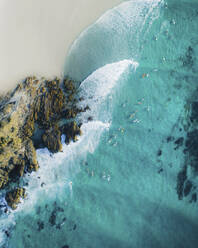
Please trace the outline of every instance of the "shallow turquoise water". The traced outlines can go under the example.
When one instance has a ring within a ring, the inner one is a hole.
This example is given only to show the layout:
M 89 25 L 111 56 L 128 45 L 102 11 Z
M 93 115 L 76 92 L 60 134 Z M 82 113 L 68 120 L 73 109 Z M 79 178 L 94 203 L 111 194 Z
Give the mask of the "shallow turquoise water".
M 184 153 L 185 143 L 189 131 L 197 125 L 189 125 L 190 103 L 197 100 L 198 68 L 197 64 L 198 46 L 198 2 L 194 1 L 129 1 L 108 12 L 82 34 L 72 46 L 65 65 L 65 73 L 80 81 L 85 80 L 80 87 L 85 100 L 83 104 L 91 105 L 91 111 L 78 118 L 84 121 L 83 129 L 84 134 L 77 143 L 64 147 L 64 152 L 51 157 L 47 150 L 38 151 L 39 160 L 41 167 L 40 171 L 27 179 L 29 183 L 27 190 L 30 194 L 27 199 L 16 212 L 1 218 L 2 237 L 5 247 L 16 248 L 36 247 L 61 248 L 67 245 L 71 248 L 127 247 L 136 248 L 183 248 L 196 248 L 198 244 L 198 208 L 196 202 L 189 203 L 198 183 L 196 172 L 189 165 L 187 175 L 194 185 L 189 194 L 179 200 L 177 186 L 178 175 L 186 161 L 190 164 L 191 153 Z M 184 138 L 183 144 L 177 146 L 176 139 Z M 93 121 L 87 123 L 86 118 L 93 115 Z M 5 230 L 9 230 L 10 238 L 6 238 Z

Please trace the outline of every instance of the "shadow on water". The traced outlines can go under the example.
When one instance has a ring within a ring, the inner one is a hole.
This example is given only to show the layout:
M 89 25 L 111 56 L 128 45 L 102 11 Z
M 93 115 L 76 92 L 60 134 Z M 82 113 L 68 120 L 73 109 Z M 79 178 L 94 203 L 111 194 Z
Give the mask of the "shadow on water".
M 133 213 L 131 217 L 131 222 L 126 231 L 129 235 L 128 239 L 123 240 L 122 236 L 114 238 L 113 237 L 112 233 L 106 232 L 100 226 L 88 223 L 81 230 L 86 236 L 85 240 L 83 240 L 81 244 L 85 247 L 89 248 L 94 247 L 102 247 L 113 248 L 117 247 L 122 248 L 140 248 L 144 247 L 151 248 L 196 248 L 198 243 L 198 234 L 197 236 L 198 225 L 189 220 L 188 218 L 173 209 L 166 207 L 160 207 L 160 211 L 149 216 L 144 216 L 141 226 L 137 227 L 133 221 L 138 215 L 142 218 L 141 210 L 133 210 Z M 147 202 L 146 204 L 148 208 L 153 206 Z M 78 239 L 78 233 L 73 239 Z M 80 246 L 71 246 L 71 248 L 76 248 Z M 112 232 L 114 228 L 112 224 Z M 122 227 L 120 227 L 120 231 L 122 231 Z

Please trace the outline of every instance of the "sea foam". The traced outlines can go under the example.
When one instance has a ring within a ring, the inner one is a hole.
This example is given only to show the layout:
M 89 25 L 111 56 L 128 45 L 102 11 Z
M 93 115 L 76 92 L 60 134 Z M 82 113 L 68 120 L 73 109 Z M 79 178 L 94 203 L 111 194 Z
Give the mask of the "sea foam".
M 82 82 L 80 88 L 80 96 L 85 99 L 80 104 L 80 106 L 90 105 L 90 109 L 87 113 L 83 113 L 77 117 L 83 121 L 81 128 L 83 135 L 78 137 L 78 142 L 72 142 L 68 145 L 63 143 L 63 151 L 52 155 L 47 148 L 37 150 L 37 155 L 40 168 L 37 172 L 34 172 L 25 176 L 24 181 L 28 184 L 25 187 L 28 194 L 27 198 L 18 206 L 17 210 L 13 211 L 11 209 L 7 217 L 6 213 L 2 215 L 0 221 L 0 244 L 5 244 L 6 236 L 3 230 L 11 230 L 15 224 L 15 216 L 22 211 L 27 213 L 33 211 L 39 202 L 40 204 L 44 203 L 46 198 L 51 199 L 60 194 L 67 193 L 72 189 L 71 185 L 72 175 L 78 173 L 80 166 L 80 161 L 87 158 L 86 157 L 88 153 L 93 153 L 100 141 L 100 137 L 105 130 L 108 130 L 111 124 L 111 118 L 112 106 L 110 106 L 107 100 L 108 96 L 111 102 L 113 95 L 113 90 L 122 82 L 121 78 L 129 72 L 136 70 L 138 63 L 132 60 L 125 60 L 115 63 L 106 65 L 92 73 L 89 77 Z M 93 116 L 93 121 L 87 121 L 87 116 Z M 1 203 L 5 203 L 3 197 Z M 64 141 L 64 137 L 62 137 L 62 142 Z
M 40 167 L 39 171 L 31 175 L 30 179 L 26 178 L 29 184 L 26 191 L 29 192 L 28 200 L 25 201 L 25 205 L 35 205 L 37 200 L 43 197 L 52 197 L 60 190 L 61 192 L 70 185 L 73 173 L 77 173 L 79 170 L 79 161 L 86 158 L 87 153 L 93 153 L 99 143 L 102 133 L 109 128 L 111 121 L 111 114 L 112 108 L 108 103 L 107 99 L 109 96 L 113 96 L 113 90 L 121 81 L 121 77 L 130 70 L 134 71 L 138 65 L 138 63 L 131 60 L 126 60 L 107 65 L 97 70 L 81 83 L 79 96 L 82 96 L 84 100 L 79 104 L 82 106 L 88 105 L 91 109 L 86 112 L 81 114 L 78 117 L 83 123 L 81 127 L 83 135 L 78 137 L 78 142 L 72 142 L 68 145 L 63 143 L 63 151 L 53 155 L 46 149 L 41 149 L 37 150 L 37 154 Z M 87 121 L 87 116 L 93 116 L 93 121 Z
M 82 32 L 79 36 L 73 43 L 66 59 L 64 73 L 74 79 L 81 81 L 88 77 L 93 72 L 107 64 L 114 63 L 123 60 L 132 58 L 139 61 L 141 54 L 142 44 L 148 31 L 153 23 L 159 15 L 160 11 L 159 5 L 163 4 L 162 0 L 135 0 L 124 2 L 118 6 L 108 11 L 102 16 L 92 25 Z

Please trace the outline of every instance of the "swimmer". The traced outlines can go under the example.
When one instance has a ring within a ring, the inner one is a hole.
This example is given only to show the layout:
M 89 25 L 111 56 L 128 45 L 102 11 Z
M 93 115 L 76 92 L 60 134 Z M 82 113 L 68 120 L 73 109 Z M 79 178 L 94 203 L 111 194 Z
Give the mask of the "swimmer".
M 72 181 L 70 181 L 69 184 L 70 190 L 72 190 Z
M 148 76 L 146 75 L 148 74 L 144 73 L 142 74 L 142 78 L 144 78 Z
M 138 100 L 137 104 L 139 104 L 139 105 L 143 103 L 144 99 L 143 97 L 141 100 Z
M 147 106 L 147 111 L 150 111 L 150 106 Z
M 129 118 L 132 119 L 135 115 L 135 113 L 134 113 L 130 115 Z
M 137 109 L 136 111 L 131 114 L 130 114 L 129 118 L 131 119 L 136 116 L 135 115 L 138 111 Z

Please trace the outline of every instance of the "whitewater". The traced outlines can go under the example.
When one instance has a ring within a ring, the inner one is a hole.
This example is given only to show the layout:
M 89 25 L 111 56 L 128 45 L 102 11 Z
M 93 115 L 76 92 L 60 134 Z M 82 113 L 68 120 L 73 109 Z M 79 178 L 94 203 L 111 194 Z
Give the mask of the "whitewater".
M 198 42 L 197 38 L 198 24 L 197 5 L 196 1 L 131 0 L 127 1 L 108 11 L 93 24 L 81 33 L 73 43 L 65 61 L 64 73 L 80 83 L 78 94 L 83 100 L 79 103 L 79 107 L 89 106 L 90 110 L 77 116 L 78 121 L 82 123 L 83 135 L 69 145 L 63 144 L 63 152 L 51 155 L 47 149 L 37 149 L 39 171 L 26 176 L 24 180 L 28 196 L 15 211 L 10 210 L 8 216 L 1 211 L 0 224 L 1 233 L 0 240 L 1 247 L 18 248 L 45 247 L 96 248 L 100 247 L 141 248 L 176 248 L 181 247 L 196 248 L 198 243 L 197 226 L 197 203 L 191 196 L 197 192 L 198 181 L 196 173 L 188 166 L 187 177 L 193 184 L 191 192 L 182 199 L 178 199 L 177 185 L 178 175 L 189 156 L 184 153 L 186 141 L 190 131 L 194 126 L 190 126 L 190 103 L 197 100 L 197 67 Z M 2 191 L 1 198 L 4 206 L 4 195 Z M 184 143 L 178 143 L 179 138 Z

